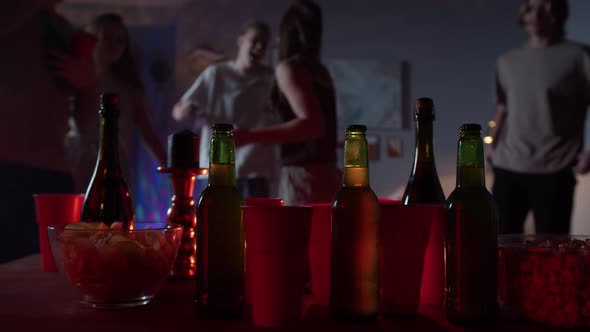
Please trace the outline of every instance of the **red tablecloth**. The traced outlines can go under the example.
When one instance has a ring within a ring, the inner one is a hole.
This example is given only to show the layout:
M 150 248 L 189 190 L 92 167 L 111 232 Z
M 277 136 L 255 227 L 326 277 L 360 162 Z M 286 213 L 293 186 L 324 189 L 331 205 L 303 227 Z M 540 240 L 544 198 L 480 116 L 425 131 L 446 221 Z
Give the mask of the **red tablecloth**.
M 253 331 L 264 330 L 253 327 L 249 321 L 207 321 L 197 319 L 193 305 L 194 281 L 180 281 L 170 280 L 151 303 L 146 306 L 128 309 L 100 310 L 89 308 L 79 302 L 80 296 L 68 283 L 64 276 L 57 273 L 42 272 L 40 265 L 40 256 L 36 255 L 0 265 L 0 332 L 9 332 L 31 331 L 40 332 L 57 331 L 96 332 L 132 332 L 189 331 L 194 332 Z M 306 317 L 296 330 L 315 331 L 371 332 L 376 331 L 465 331 L 447 323 L 441 310 L 431 308 L 421 308 L 421 315 L 417 317 L 386 318 L 374 323 L 350 324 L 330 320 L 323 310 L 312 306 L 306 310 Z M 503 324 L 494 328 L 480 329 L 484 331 L 525 331 L 538 332 L 559 330 L 526 325 Z

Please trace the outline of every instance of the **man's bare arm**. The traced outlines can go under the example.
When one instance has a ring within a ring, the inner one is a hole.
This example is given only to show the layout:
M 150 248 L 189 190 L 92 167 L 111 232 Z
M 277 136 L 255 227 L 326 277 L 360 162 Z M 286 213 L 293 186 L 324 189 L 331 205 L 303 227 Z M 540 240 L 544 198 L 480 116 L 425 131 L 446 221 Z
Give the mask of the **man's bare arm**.
M 494 150 L 499 140 L 500 134 L 503 128 L 504 123 L 507 112 L 506 105 L 504 104 L 497 104 L 497 110 L 495 113 L 493 121 L 495 122 L 495 126 L 491 131 L 492 142 L 491 145 Z

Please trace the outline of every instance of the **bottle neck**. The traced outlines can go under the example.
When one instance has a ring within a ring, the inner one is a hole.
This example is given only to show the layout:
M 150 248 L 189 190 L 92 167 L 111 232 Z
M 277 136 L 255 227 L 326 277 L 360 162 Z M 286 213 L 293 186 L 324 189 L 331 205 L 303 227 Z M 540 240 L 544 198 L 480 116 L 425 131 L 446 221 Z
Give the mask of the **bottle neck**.
M 222 186 L 236 186 L 235 158 L 234 149 L 235 149 L 234 142 L 230 132 L 214 132 L 211 140 L 210 149 L 210 156 L 209 179 L 208 181 L 209 185 Z
M 477 134 L 470 134 L 462 135 L 459 140 L 458 145 L 457 176 L 457 187 L 481 187 L 485 188 L 485 172 L 484 165 L 483 144 L 478 132 Z
M 344 186 L 363 187 L 369 187 L 368 149 L 368 146 L 365 134 L 357 133 L 347 133 L 347 135 L 344 146 Z
M 415 172 L 418 165 L 421 164 L 429 164 L 434 165 L 433 140 L 433 121 L 430 117 L 430 119 L 416 119 L 416 141 L 414 161 L 414 167 L 413 172 Z
M 118 145 L 118 118 L 116 114 L 110 113 L 101 115 L 100 120 L 100 130 L 99 153 L 98 163 L 100 168 L 107 173 L 104 175 L 121 175 Z

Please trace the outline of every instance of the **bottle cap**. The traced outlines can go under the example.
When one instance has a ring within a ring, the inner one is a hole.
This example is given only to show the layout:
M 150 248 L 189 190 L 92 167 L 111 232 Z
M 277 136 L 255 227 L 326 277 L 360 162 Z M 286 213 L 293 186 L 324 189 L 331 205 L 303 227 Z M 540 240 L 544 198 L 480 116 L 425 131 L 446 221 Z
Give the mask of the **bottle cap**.
M 215 131 L 233 131 L 234 127 L 232 124 L 220 123 L 222 124 L 214 124 L 211 128 Z
M 167 166 L 171 168 L 199 168 L 199 145 L 200 141 L 199 136 L 188 130 L 182 130 L 184 131 L 177 132 L 168 136 L 168 143 Z
M 347 126 L 346 131 L 348 132 L 352 131 L 357 132 L 366 132 L 367 128 L 365 125 L 352 124 L 352 125 Z
M 115 116 L 115 117 L 119 116 L 119 102 L 120 100 L 118 95 L 114 93 L 102 93 L 100 96 L 100 101 L 99 114 L 102 116 Z
M 101 94 L 100 99 L 100 104 L 103 105 L 109 105 L 118 106 L 120 102 L 120 98 L 119 98 L 118 94 L 105 92 Z
M 422 97 L 417 99 L 416 98 L 415 107 L 415 116 L 418 117 L 431 116 L 433 120 L 435 116 L 434 104 L 432 98 Z
M 471 131 L 475 131 L 479 132 L 483 129 L 482 128 L 480 124 L 468 123 L 469 124 L 465 124 L 461 125 L 460 130 L 460 132 Z

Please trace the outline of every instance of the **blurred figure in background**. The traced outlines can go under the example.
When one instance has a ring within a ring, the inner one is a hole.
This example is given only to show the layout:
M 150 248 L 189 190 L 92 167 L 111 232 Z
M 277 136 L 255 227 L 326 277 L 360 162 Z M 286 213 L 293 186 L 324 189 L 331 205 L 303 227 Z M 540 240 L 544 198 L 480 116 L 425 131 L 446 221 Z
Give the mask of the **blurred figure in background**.
M 79 111 L 76 115 L 78 121 L 86 122 L 83 117 L 95 115 L 97 100 L 96 80 L 92 60 L 73 52 L 75 30 L 69 22 L 54 12 L 54 5 L 59 1 L 43 0 L 3 1 L 0 5 L 0 42 L 3 46 L 0 55 L 0 100 L 4 117 L 0 124 L 0 218 L 2 225 L 0 236 L 0 263 L 34 253 L 39 251 L 38 228 L 36 224 L 34 201 L 32 195 L 36 193 L 74 193 L 74 184 L 64 142 L 68 128 L 69 98 L 76 90 Z
M 329 72 L 320 61 L 320 52 L 322 40 L 322 12 L 320 7 L 311 1 L 298 1 L 286 11 L 280 23 L 279 42 L 279 56 L 280 62 L 275 69 L 276 83 L 272 94 L 271 103 L 283 122 L 277 125 L 261 128 L 238 128 L 235 135 L 237 145 L 253 143 L 266 144 L 272 143 L 280 144 L 281 173 L 280 178 L 279 195 L 287 205 L 321 202 L 330 202 L 341 184 L 341 172 L 336 163 L 337 126 L 335 89 Z
M 189 122 L 193 128 L 201 126 L 200 145 L 200 165 L 204 168 L 209 168 L 209 147 L 211 136 L 211 126 L 216 123 L 231 123 L 238 127 L 261 127 L 272 123 L 272 115 L 267 108 L 267 102 L 270 95 L 273 79 L 272 69 L 261 63 L 265 55 L 271 33 L 267 22 L 254 21 L 245 24 L 240 31 L 237 41 L 238 51 L 235 60 L 210 65 L 199 76 L 174 107 L 172 115 L 175 120 Z M 276 149 L 273 145 L 249 144 L 235 149 L 237 185 L 245 197 L 267 197 L 277 191 L 271 188 L 276 179 L 277 165 Z
M 498 204 L 500 216 L 499 234 L 522 233 L 524 221 L 529 210 L 533 211 L 537 233 L 569 234 L 576 177 L 574 173 L 585 174 L 590 170 L 590 152 L 583 152 L 584 127 L 587 108 L 590 104 L 590 54 L 586 46 L 566 40 L 564 28 L 568 15 L 568 4 L 566 0 L 523 0 L 518 13 L 518 22 L 528 37 L 525 46 L 506 52 L 498 58 L 496 72 L 496 86 L 497 112 L 495 116 L 496 128 L 493 134 L 491 161 L 494 168 L 493 194 Z
M 136 190 L 135 177 L 129 158 L 132 154 L 132 144 L 134 137 L 139 136 L 155 160 L 162 165 L 166 165 L 166 152 L 164 146 L 158 137 L 151 124 L 151 118 L 154 113 L 148 102 L 138 67 L 132 53 L 128 30 L 121 16 L 113 13 L 106 13 L 95 18 L 89 30 L 98 38 L 94 53 L 94 61 L 99 91 L 118 93 L 121 99 L 119 122 L 119 145 L 121 166 L 126 180 L 132 193 Z M 81 141 L 79 146 L 72 145 L 73 154 L 78 155 L 79 159 L 75 169 L 76 187 L 79 192 L 85 192 L 93 172 L 97 156 L 98 146 L 98 114 L 96 110 L 93 117 L 89 119 L 90 123 L 83 124 L 85 128 L 90 128 L 89 132 L 83 134 L 89 138 L 89 143 Z

